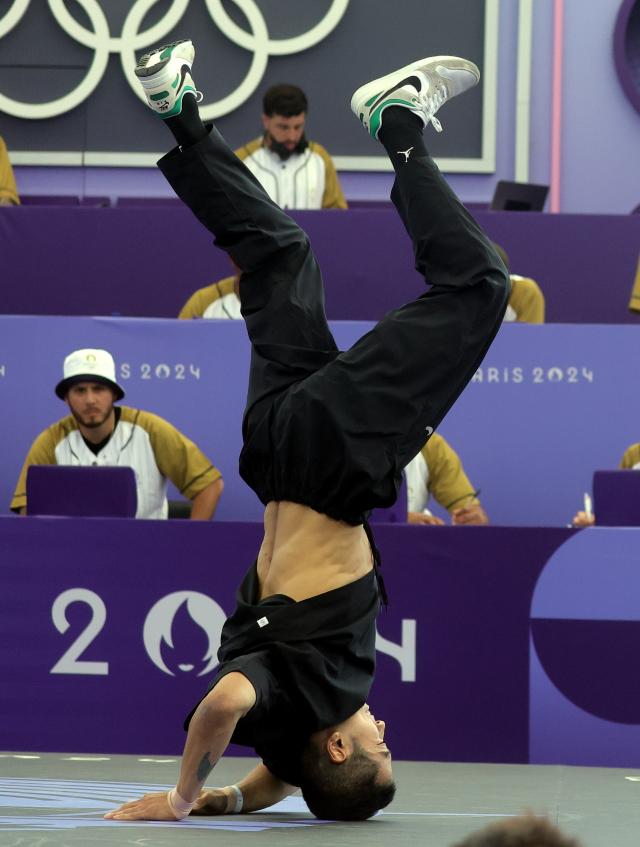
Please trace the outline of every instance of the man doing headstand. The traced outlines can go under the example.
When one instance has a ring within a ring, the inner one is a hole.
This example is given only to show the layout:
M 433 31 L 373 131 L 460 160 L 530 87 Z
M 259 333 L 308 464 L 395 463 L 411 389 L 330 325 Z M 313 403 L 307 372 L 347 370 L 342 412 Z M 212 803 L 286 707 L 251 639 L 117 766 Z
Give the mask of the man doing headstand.
M 170 184 L 241 270 L 241 309 L 253 347 L 239 472 L 265 505 L 264 538 L 257 558 L 239 587 L 236 610 L 223 627 L 218 670 L 208 692 L 191 714 L 178 785 L 168 793 L 150 794 L 106 815 L 117 820 L 149 819 L 176 820 L 189 814 L 251 811 L 271 805 L 300 786 L 311 812 L 324 819 L 365 819 L 390 802 L 394 787 L 383 722 L 375 720 L 366 703 L 375 665 L 375 620 L 384 590 L 378 574 L 378 556 L 366 519 L 369 510 L 393 504 L 403 468 L 419 452 L 476 370 L 502 321 L 509 289 L 506 270 L 487 239 L 446 184 L 425 148 L 422 132 L 427 123 L 441 129 L 435 113 L 447 100 L 478 83 L 479 71 L 471 62 L 453 57 L 425 58 L 356 90 L 350 106 L 370 134 L 385 146 L 397 174 L 391 196 L 413 241 L 417 269 L 432 286 L 426 294 L 390 314 L 346 352 L 338 352 L 325 317 L 322 278 L 305 234 L 267 195 L 214 128 L 201 124 L 191 72 L 195 48 L 184 40 L 146 54 L 135 69 L 152 109 L 165 119 L 179 146 L 158 163 Z M 252 746 L 263 761 L 237 786 L 203 792 L 203 783 L 231 741 Z M 366 240 L 353 249 L 367 250 Z

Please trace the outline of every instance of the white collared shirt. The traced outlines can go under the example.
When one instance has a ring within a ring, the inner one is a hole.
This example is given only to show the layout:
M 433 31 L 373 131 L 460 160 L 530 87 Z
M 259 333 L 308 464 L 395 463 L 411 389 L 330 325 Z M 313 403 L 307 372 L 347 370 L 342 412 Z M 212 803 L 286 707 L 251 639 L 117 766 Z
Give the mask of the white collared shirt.
M 308 148 L 301 154 L 295 153 L 284 161 L 275 153 L 265 146 L 261 146 L 245 159 L 244 163 L 259 181 L 271 199 L 283 209 L 321 209 L 325 188 L 325 163 L 320 155 Z

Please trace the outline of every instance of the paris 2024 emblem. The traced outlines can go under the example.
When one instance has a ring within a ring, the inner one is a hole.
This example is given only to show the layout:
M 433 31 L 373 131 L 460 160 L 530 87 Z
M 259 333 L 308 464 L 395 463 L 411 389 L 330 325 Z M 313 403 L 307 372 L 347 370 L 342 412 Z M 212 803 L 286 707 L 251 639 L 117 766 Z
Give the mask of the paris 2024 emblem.
M 150 659 L 157 668 L 167 674 L 176 676 L 179 672 L 204 676 L 210 673 L 217 664 L 217 651 L 220 644 L 221 633 L 226 617 L 224 610 L 210 597 L 200 592 L 183 590 L 162 597 L 150 610 L 144 622 L 143 633 L 144 646 Z

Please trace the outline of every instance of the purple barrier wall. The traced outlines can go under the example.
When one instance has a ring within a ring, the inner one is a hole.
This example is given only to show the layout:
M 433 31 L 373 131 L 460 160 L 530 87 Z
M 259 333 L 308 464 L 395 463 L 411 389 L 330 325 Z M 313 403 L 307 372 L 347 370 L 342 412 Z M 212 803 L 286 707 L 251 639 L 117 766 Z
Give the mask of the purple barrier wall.
M 378 620 L 378 672 L 369 702 L 387 722 L 388 740 L 397 758 L 463 761 L 538 762 L 640 767 L 640 708 L 634 672 L 640 633 L 637 602 L 640 580 L 637 563 L 640 529 L 553 530 L 474 528 L 463 530 L 381 525 L 376 528 L 391 605 Z M 224 618 L 233 608 L 234 588 L 256 552 L 262 530 L 259 524 L 197 524 L 116 520 L 0 517 L 0 672 L 4 683 L 0 706 L 0 749 L 177 755 L 183 746 L 182 718 L 202 693 L 215 665 L 215 652 Z
M 230 273 L 227 256 L 211 247 L 211 238 L 184 208 L 67 208 L 51 209 L 28 207 L 0 209 L 0 236 L 5 284 L 0 308 L 4 314 L 111 314 L 174 317 L 193 291 Z M 621 323 L 638 321 L 627 309 L 640 243 L 640 216 L 559 215 L 479 212 L 476 217 L 491 237 L 502 244 L 510 255 L 512 271 L 537 278 L 546 295 L 549 322 Z M 327 292 L 327 312 L 331 319 L 376 320 L 389 310 L 423 292 L 421 278 L 414 272 L 410 243 L 394 210 L 385 209 L 298 213 L 296 217 L 309 234 L 323 269 Z
M 68 413 L 68 407 L 55 396 L 53 388 L 62 375 L 62 361 L 71 350 L 87 347 L 103 347 L 113 352 L 117 362 L 117 376 L 126 394 L 123 404 L 152 411 L 164 417 L 197 443 L 221 471 L 225 480 L 225 490 L 217 515 L 224 520 L 259 520 L 260 504 L 254 494 L 239 478 L 237 468 L 241 442 L 241 419 L 245 400 L 249 361 L 249 347 L 243 322 L 155 320 L 151 319 L 20 317 L 0 316 L 0 405 L 3 410 L 2 430 L 6 437 L 0 440 L 0 510 L 6 512 L 27 450 L 33 440 L 44 428 Z
M 634 364 L 640 357 L 640 328 L 628 326 L 503 326 L 478 373 L 439 429 L 459 452 L 472 483 L 482 490 L 481 498 L 494 524 L 563 526 L 581 506 L 584 491 L 590 491 L 594 469 L 615 469 L 626 446 L 639 440 L 640 395 L 634 388 Z M 0 446 L 0 510 L 7 510 L 26 451 L 37 434 L 68 411 L 52 390 L 61 376 L 63 356 L 77 347 L 102 346 L 114 352 L 127 404 L 161 414 L 197 442 L 223 473 L 226 485 L 217 516 L 223 520 L 260 520 L 261 510 L 256 497 L 237 475 L 237 461 L 241 445 L 240 427 L 248 370 L 249 348 L 243 322 L 27 317 L 0 317 L 0 407 L 4 410 Z M 338 345 L 345 349 L 371 327 L 367 322 L 332 323 Z

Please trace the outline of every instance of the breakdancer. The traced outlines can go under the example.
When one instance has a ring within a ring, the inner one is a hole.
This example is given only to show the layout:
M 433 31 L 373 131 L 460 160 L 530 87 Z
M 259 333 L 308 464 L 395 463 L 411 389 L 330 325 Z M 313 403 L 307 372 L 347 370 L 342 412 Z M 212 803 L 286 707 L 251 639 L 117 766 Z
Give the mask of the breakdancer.
M 179 145 L 158 163 L 171 185 L 242 271 L 239 293 L 252 350 L 247 403 L 244 415 L 240 473 L 265 505 L 263 543 L 237 593 L 237 608 L 223 628 L 218 670 L 206 694 L 187 719 L 188 733 L 177 787 L 166 793 L 149 794 L 105 816 L 115 820 L 176 820 L 192 813 L 234 813 L 267 807 L 299 787 L 312 813 L 323 819 L 365 820 L 391 801 L 395 789 L 383 722 L 375 719 L 366 703 L 375 666 L 375 619 L 385 591 L 379 574 L 379 559 L 367 521 L 369 510 L 393 504 L 404 466 L 417 454 L 475 372 L 500 325 L 508 297 L 508 274 L 490 243 L 448 187 L 425 148 L 423 129 L 429 124 L 442 129 L 435 114 L 446 101 L 478 83 L 479 71 L 470 61 L 444 56 L 421 60 L 357 89 L 350 106 L 369 134 L 385 147 L 396 173 L 391 197 L 413 242 L 417 269 L 432 287 L 418 299 L 389 314 L 347 352 L 339 352 L 326 322 L 321 274 L 305 234 L 267 195 L 213 126 L 203 126 L 198 110 L 199 95 L 191 74 L 195 47 L 183 40 L 144 55 L 135 69 L 152 109 L 164 119 Z M 206 791 L 203 784 L 231 741 L 253 747 L 263 761 L 238 785 Z M 353 246 L 354 259 L 368 248 L 365 232 Z

